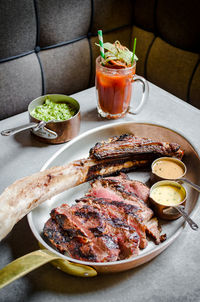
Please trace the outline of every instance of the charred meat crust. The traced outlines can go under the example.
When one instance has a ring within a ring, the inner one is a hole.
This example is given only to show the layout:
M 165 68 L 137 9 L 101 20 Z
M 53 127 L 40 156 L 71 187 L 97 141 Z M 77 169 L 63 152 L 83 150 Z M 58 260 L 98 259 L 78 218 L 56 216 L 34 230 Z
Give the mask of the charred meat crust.
M 81 247 L 84 245 L 78 239 L 77 237 L 70 237 L 67 232 L 62 229 L 56 222 L 54 219 L 50 218 L 45 224 L 43 232 L 45 236 L 58 251 L 64 254 L 67 252 L 71 257 L 80 259 L 88 261 L 97 261 L 96 256 L 95 254 L 90 247 L 85 248 L 85 251 L 87 250 L 87 253 L 82 250 Z
M 87 197 L 76 200 L 76 202 L 88 202 L 89 197 L 93 203 L 97 203 L 108 206 L 111 205 L 112 205 L 118 208 L 123 209 L 123 211 L 126 213 L 124 214 L 129 214 L 137 216 L 138 215 L 134 213 L 137 212 L 139 208 L 139 205 L 138 207 L 134 205 L 125 203 L 126 202 L 121 201 L 117 201 L 104 198 L 100 198 L 90 197 L 91 196 Z M 139 220 L 140 220 L 139 216 L 138 219 Z
M 119 251 L 117 242 L 112 237 L 107 234 L 103 234 L 103 236 L 96 237 L 92 239 L 86 236 L 78 235 L 78 232 L 71 232 L 71 228 L 69 229 L 66 228 L 65 230 L 59 225 L 56 219 L 50 218 L 52 219 L 48 220 L 44 227 L 44 234 L 50 241 L 53 246 L 62 253 L 66 253 L 72 257 L 78 259 L 85 261 L 105 262 L 106 261 L 115 261 L 118 259 Z M 67 240 L 64 239 L 67 238 Z
M 94 147 L 90 149 L 90 157 L 97 160 L 119 158 L 117 159 L 126 157 L 139 160 L 142 159 L 154 159 L 156 155 L 157 157 L 162 156 L 172 156 L 182 158 L 183 152 L 178 144 L 174 143 L 160 142 L 155 141 L 151 139 L 145 138 L 136 137 L 128 134 L 125 134 L 118 137 L 114 137 L 105 142 L 97 143 Z
M 136 195 L 131 193 L 139 190 L 139 194 L 147 201 L 149 194 L 149 189 L 143 183 L 136 181 L 132 181 L 127 178 L 125 174 L 121 173 L 118 177 L 107 178 L 103 178 L 96 180 L 91 183 L 91 188 L 88 194 L 92 196 L 105 199 L 105 197 L 112 200 L 115 200 L 115 203 L 120 202 L 117 206 L 125 204 L 123 210 L 127 219 L 128 218 L 130 222 L 135 224 L 133 225 L 137 228 L 137 232 L 142 230 L 142 235 L 140 244 L 140 248 L 146 247 L 147 243 L 143 233 L 145 230 L 147 234 L 154 240 L 157 245 L 165 238 L 160 238 L 161 229 L 156 218 L 151 218 L 154 214 L 152 210 L 146 205 L 148 204 Z M 126 207 L 127 204 L 136 207 L 129 212 L 128 212 Z M 127 189 L 128 191 L 125 190 L 125 186 Z
M 124 186 L 123 183 L 118 180 L 106 178 L 102 178 L 97 180 L 96 180 L 91 183 L 91 188 L 88 193 L 87 195 L 96 197 L 105 198 L 106 198 L 122 202 L 131 207 L 132 206 L 135 210 L 131 212 L 137 212 L 137 214 L 140 218 L 141 221 L 147 221 L 153 216 L 153 212 L 147 205 L 143 200 L 134 193 L 135 189 L 136 188 L 126 188 L 132 191 L 127 191 Z M 146 186 L 142 184 L 143 185 L 143 189 L 147 190 L 147 196 L 149 196 L 149 190 Z M 138 184 L 141 189 L 141 183 L 136 181 Z M 132 182 L 127 180 L 125 182 Z
M 134 227 L 127 223 L 127 222 L 118 212 L 116 216 L 114 211 L 115 207 L 111 204 L 107 203 L 102 200 L 94 199 L 90 197 L 83 199 L 85 198 L 76 201 L 82 205 L 86 204 L 92 206 L 99 214 L 100 212 L 101 217 L 104 222 L 104 227 L 95 227 L 89 228 L 95 236 L 102 236 L 106 234 L 116 239 L 120 250 L 118 260 L 124 259 L 134 255 L 136 256 L 138 254 L 139 250 L 140 237 L 138 233 Z
M 110 222 L 116 226 L 114 227 L 120 227 L 120 229 L 124 229 L 135 230 L 140 238 L 139 247 L 143 249 L 147 246 L 147 241 L 145 233 L 146 228 L 140 216 L 138 215 L 137 215 L 139 207 L 134 206 L 136 205 L 127 204 L 126 202 L 113 200 L 104 198 L 97 198 L 90 196 L 79 199 L 75 201 L 78 202 L 85 203 L 89 203 L 97 207 L 100 212 L 104 209 L 104 213 L 108 213 L 108 214 L 110 218 Z
M 107 187 L 109 187 L 114 190 L 121 195 L 122 195 L 123 198 L 127 199 L 132 198 L 133 201 L 136 197 L 137 199 L 137 203 L 140 204 L 145 205 L 144 199 L 143 201 L 136 193 L 132 191 L 132 192 L 126 190 L 123 184 L 123 183 L 118 180 L 115 180 L 111 178 L 100 178 L 97 180 L 93 180 L 93 182 L 91 184 L 92 187 L 96 185 L 94 184 L 98 181 L 101 182 L 102 186 L 106 188 Z
M 69 237 L 69 229 L 72 236 L 72 241 L 74 242 L 78 241 L 80 247 L 80 242 L 82 242 L 81 250 L 85 249 L 85 245 L 90 246 L 90 255 L 92 250 L 93 250 L 96 255 L 96 262 L 113 261 L 130 257 L 130 256 L 138 254 L 139 238 L 138 234 L 134 228 L 132 228 L 124 222 L 120 221 L 115 221 L 111 219 L 104 210 L 94 206 L 93 203 L 79 203 L 69 208 L 67 205 L 63 205 L 55 209 L 51 212 L 51 216 L 68 235 Z M 84 260 L 87 258 L 87 253 L 85 252 Z M 70 231 L 74 229 L 73 233 Z M 69 253 L 72 254 L 73 251 Z
M 147 222 L 146 226 L 146 228 L 147 226 L 146 231 L 149 237 L 150 236 L 154 241 L 156 245 L 157 243 L 157 245 L 166 240 L 166 234 L 162 234 L 161 236 L 160 232 L 161 234 L 161 228 L 156 217 L 152 218 L 151 220 Z
M 130 179 L 127 174 L 123 173 L 120 173 L 117 177 L 115 176 L 116 177 L 109 176 L 111 177 L 106 177 L 105 179 L 113 182 L 114 183 L 119 184 L 120 190 L 126 191 L 126 194 L 135 197 L 139 198 L 141 202 L 147 203 L 148 202 L 149 194 L 149 188 L 143 183 L 137 180 L 138 181 L 132 180 Z

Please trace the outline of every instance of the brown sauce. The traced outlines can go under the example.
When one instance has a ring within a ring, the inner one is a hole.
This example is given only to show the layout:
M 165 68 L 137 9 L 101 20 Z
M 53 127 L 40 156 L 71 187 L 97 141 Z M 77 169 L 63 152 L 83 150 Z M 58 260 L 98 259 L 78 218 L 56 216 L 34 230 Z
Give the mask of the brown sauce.
M 182 166 L 177 163 L 173 161 L 169 160 L 158 160 L 153 166 L 153 170 L 152 168 L 153 173 L 163 178 L 170 179 L 177 179 L 183 176 L 184 172 L 185 172 Z

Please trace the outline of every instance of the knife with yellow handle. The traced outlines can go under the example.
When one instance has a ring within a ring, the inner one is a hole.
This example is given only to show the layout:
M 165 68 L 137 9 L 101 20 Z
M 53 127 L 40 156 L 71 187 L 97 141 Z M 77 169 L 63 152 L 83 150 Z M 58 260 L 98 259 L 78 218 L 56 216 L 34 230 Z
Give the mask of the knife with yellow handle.
M 61 258 L 52 252 L 46 249 L 40 249 L 25 255 L 17 259 L 10 263 L 2 269 L 0 271 L 0 289 L 7 285 L 19 278 L 27 274 L 37 268 L 49 262 L 50 262 L 59 269 L 69 274 L 81 277 L 92 277 L 98 275 L 95 269 L 89 266 L 73 263 L 70 262 Z

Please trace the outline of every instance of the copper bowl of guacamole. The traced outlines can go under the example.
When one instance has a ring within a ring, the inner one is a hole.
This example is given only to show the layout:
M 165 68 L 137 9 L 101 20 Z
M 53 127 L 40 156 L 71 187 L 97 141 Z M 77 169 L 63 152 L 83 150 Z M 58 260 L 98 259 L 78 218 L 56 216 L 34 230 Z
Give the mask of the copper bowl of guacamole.
M 80 106 L 78 102 L 73 98 L 65 95 L 57 94 L 50 94 L 39 97 L 31 102 L 28 107 L 30 122 L 41 124 L 41 122 L 44 122 L 44 126 L 37 130 L 33 129 L 31 130 L 33 134 L 41 141 L 52 144 L 57 144 L 66 142 L 78 135 L 80 128 Z

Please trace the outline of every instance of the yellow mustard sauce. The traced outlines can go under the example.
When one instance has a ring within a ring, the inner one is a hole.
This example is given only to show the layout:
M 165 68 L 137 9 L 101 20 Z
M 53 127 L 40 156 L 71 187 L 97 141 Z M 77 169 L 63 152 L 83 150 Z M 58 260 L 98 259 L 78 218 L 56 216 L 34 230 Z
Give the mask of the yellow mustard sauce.
M 179 204 L 184 200 L 185 196 L 184 192 L 178 187 L 171 185 L 162 185 L 153 189 L 150 195 L 150 197 L 158 203 L 163 205 L 170 206 L 175 206 Z
M 181 177 L 184 173 L 185 172 L 183 168 L 177 163 L 173 161 L 169 160 L 159 160 L 161 161 L 157 161 L 153 166 L 153 170 L 152 168 L 153 173 L 163 178 L 170 179 L 176 179 Z

